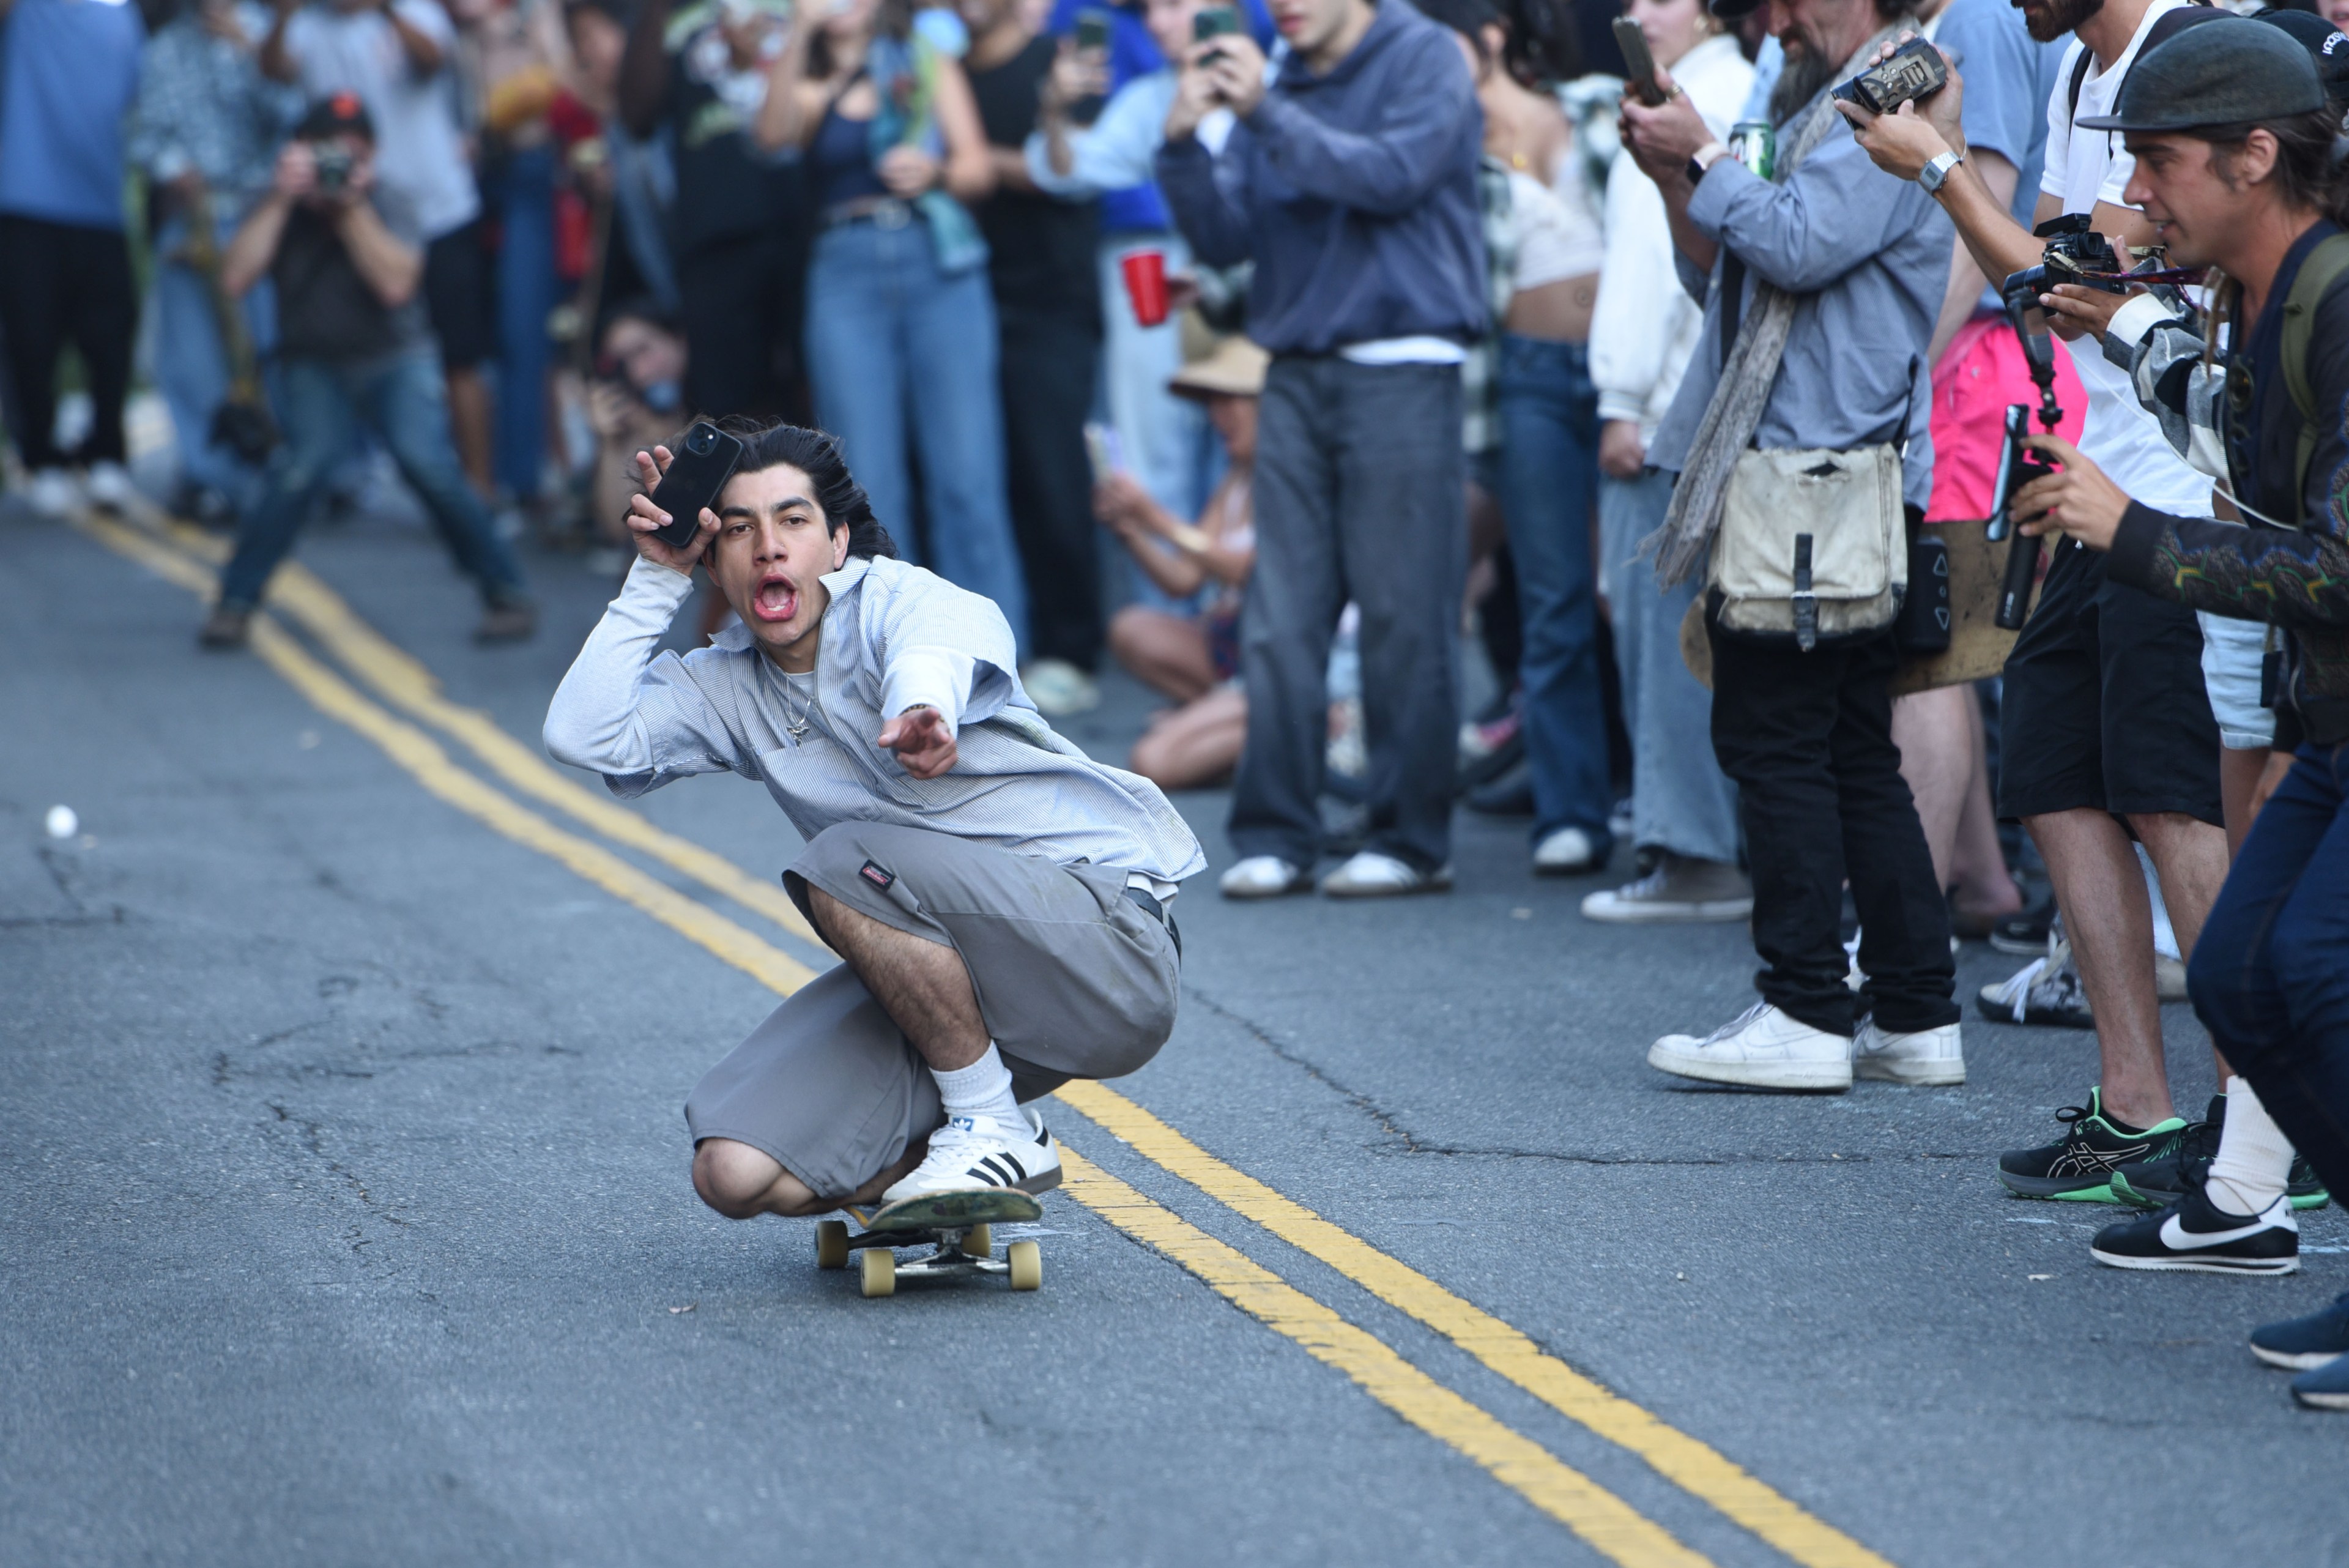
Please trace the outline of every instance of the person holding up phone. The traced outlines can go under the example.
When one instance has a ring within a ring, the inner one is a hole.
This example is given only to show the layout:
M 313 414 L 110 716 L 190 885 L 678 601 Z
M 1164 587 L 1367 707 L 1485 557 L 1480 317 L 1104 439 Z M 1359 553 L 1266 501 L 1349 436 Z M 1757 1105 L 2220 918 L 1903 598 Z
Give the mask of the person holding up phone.
M 206 648 L 242 647 L 254 609 L 359 426 L 381 441 L 424 505 L 460 569 L 474 579 L 486 605 L 475 639 L 485 642 L 526 639 L 536 625 L 518 564 L 464 473 L 452 439 L 440 363 L 419 303 L 425 252 L 410 205 L 376 181 L 374 122 L 355 94 L 338 93 L 313 106 L 278 157 L 273 187 L 239 228 L 222 258 L 222 286 L 233 297 L 269 275 L 276 290 L 285 442 L 273 454 L 263 495 L 242 517 L 235 552 L 222 575 L 219 598 L 199 638 Z
M 807 843 L 782 876 L 792 898 L 844 962 L 802 987 L 698 1083 L 685 1106 L 697 1193 L 721 1215 L 800 1215 L 935 1192 L 1007 1186 L 1039 1192 L 1060 1182 L 1060 1150 L 1040 1118 L 1022 1107 L 1070 1079 L 1123 1076 L 1150 1061 L 1169 1035 L 1176 1012 L 1180 940 L 1167 909 L 1182 881 L 1206 866 L 1198 843 L 1154 784 L 1092 761 L 1047 726 L 1018 683 L 1011 628 L 997 605 L 902 561 L 830 434 L 730 420 L 726 435 L 741 445 L 730 477 L 681 545 L 663 537 L 679 519 L 640 493 L 626 517 L 640 557 L 554 697 L 543 731 L 550 755 L 599 774 L 626 799 L 692 774 L 730 771 L 761 783 Z M 741 621 L 683 657 L 658 649 L 699 565 Z M 664 446 L 636 456 L 644 488 L 652 491 L 674 462 Z

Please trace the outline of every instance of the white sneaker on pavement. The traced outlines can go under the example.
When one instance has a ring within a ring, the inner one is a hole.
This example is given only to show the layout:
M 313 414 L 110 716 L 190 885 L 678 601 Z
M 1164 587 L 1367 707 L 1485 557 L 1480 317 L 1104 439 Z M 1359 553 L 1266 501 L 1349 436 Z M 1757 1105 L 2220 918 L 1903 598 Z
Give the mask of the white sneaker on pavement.
M 1033 660 L 1020 670 L 1021 685 L 1039 711 L 1048 718 L 1064 718 L 1085 712 L 1098 706 L 1102 697 L 1096 679 L 1069 661 L 1050 658 Z
M 1310 890 L 1311 879 L 1302 869 L 1275 856 L 1262 855 L 1245 857 L 1224 872 L 1217 884 L 1222 897 L 1234 899 L 1262 899 Z
M 1536 875 L 1562 876 L 1588 874 L 1603 868 L 1589 835 L 1581 828 L 1566 826 L 1544 836 L 1534 851 L 1533 869 Z
M 37 470 L 32 474 L 24 493 L 24 500 L 36 512 L 47 518 L 63 519 L 72 514 L 82 503 L 81 488 L 71 472 L 64 469 L 52 467 Z
M 1852 1081 L 1852 1040 L 1804 1024 L 1769 1003 L 1759 1002 L 1708 1036 L 1668 1035 L 1653 1043 L 1647 1056 L 1651 1066 L 1691 1079 L 1762 1088 L 1825 1091 L 1847 1091 Z
M 1631 924 L 1709 922 L 1748 919 L 1754 908 L 1750 881 L 1733 865 L 1681 857 L 1666 851 L 1650 874 L 1619 888 L 1590 893 L 1579 906 L 1584 918 L 1599 922 Z
M 106 461 L 92 463 L 85 482 L 85 493 L 91 505 L 119 514 L 129 510 L 136 497 L 136 490 L 129 472 L 121 464 Z
M 1033 1127 L 1001 1124 L 989 1116 L 954 1116 L 931 1134 L 927 1153 L 922 1163 L 883 1193 L 884 1204 L 935 1193 L 1009 1188 L 1034 1194 L 1061 1184 L 1061 1166 L 1058 1144 L 1037 1118 Z
M 1357 853 L 1321 881 L 1321 891 L 1328 897 L 1342 898 L 1387 897 L 1450 890 L 1452 880 L 1449 867 L 1423 873 L 1395 857 L 1365 849 Z
M 1926 1031 L 1900 1033 L 1881 1030 L 1871 1017 L 1860 1021 L 1853 1044 L 1853 1071 L 1856 1077 L 1923 1086 L 1960 1085 L 1966 1080 L 1959 1023 L 1953 1023 Z

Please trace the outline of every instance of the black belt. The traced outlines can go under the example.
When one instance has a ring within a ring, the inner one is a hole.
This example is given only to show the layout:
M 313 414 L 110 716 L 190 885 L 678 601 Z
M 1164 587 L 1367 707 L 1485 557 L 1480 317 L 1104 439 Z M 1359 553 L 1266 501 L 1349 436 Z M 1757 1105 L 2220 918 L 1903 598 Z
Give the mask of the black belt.
M 1182 955 L 1182 940 L 1178 928 L 1162 900 L 1142 888 L 1128 885 L 1123 889 L 1128 898 L 1166 928 L 1176 950 L 1178 961 Z
M 885 195 L 866 195 L 840 202 L 823 210 L 820 218 L 821 226 L 825 229 L 868 221 L 883 230 L 903 229 L 911 222 L 916 213 L 911 204 L 895 197 Z

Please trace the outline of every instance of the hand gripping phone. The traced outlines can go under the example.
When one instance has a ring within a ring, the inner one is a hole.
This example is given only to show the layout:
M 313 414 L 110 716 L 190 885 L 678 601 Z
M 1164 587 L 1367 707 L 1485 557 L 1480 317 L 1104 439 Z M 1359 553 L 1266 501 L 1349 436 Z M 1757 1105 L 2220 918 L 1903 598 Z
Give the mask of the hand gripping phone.
M 1643 32 L 1636 22 L 1626 16 L 1617 16 L 1612 21 L 1614 35 L 1626 64 L 1627 82 L 1641 102 L 1651 107 L 1663 105 L 1667 99 L 1658 83 L 1657 68 Z
M 656 535 L 672 549 L 681 550 L 691 545 L 699 530 L 698 515 L 705 507 L 712 507 L 744 452 L 743 442 L 707 421 L 698 421 L 688 430 L 674 455 L 670 466 L 650 496 L 655 505 L 673 518 L 670 524 L 656 531 Z

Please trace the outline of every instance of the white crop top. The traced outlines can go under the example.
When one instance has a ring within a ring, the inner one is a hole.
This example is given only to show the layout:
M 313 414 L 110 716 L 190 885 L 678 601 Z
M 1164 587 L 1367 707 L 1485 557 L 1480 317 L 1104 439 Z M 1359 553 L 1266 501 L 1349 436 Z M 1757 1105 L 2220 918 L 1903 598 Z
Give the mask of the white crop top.
M 1520 170 L 1509 173 L 1512 215 L 1518 234 L 1515 289 L 1527 290 L 1568 278 L 1599 273 L 1605 256 L 1603 230 L 1570 152 L 1560 160 L 1558 184 L 1549 184 Z

